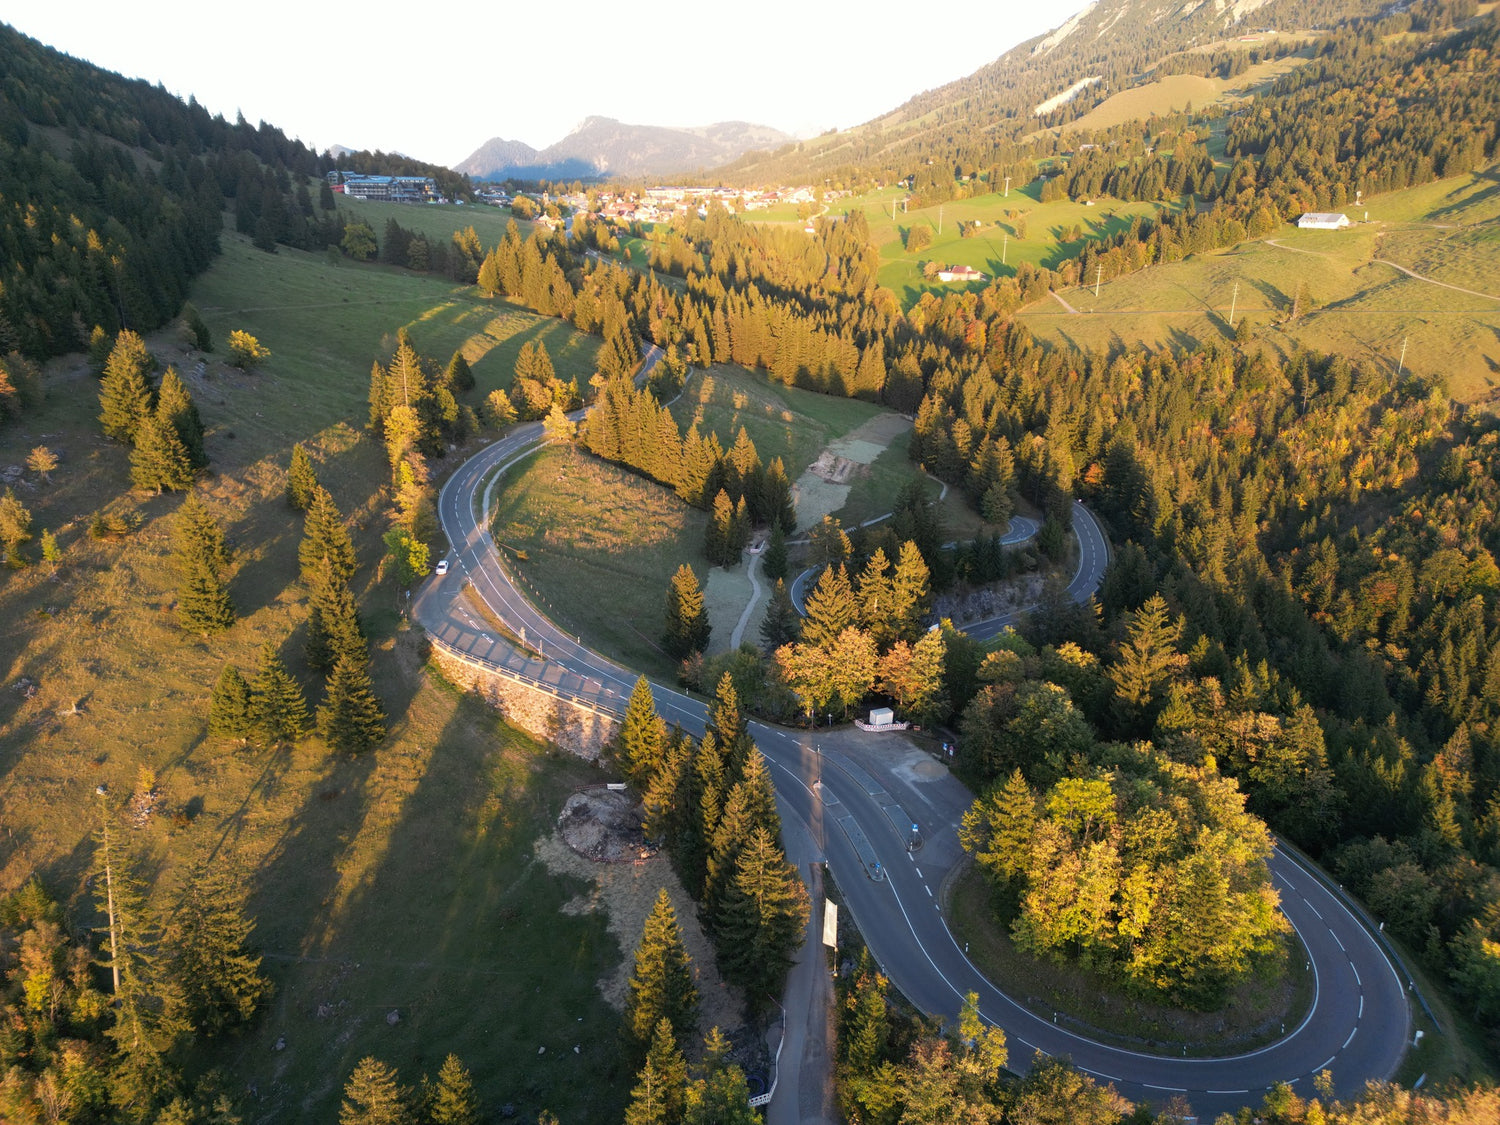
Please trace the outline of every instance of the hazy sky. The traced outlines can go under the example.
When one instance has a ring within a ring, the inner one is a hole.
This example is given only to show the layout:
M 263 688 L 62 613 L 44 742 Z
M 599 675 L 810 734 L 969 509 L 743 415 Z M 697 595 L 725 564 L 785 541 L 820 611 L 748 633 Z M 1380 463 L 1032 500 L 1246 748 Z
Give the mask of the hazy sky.
M 457 164 L 491 136 L 522 140 L 540 149 L 560 139 L 587 115 L 603 115 L 638 124 L 697 125 L 739 118 L 803 134 L 859 124 L 928 89 L 969 73 L 1014 45 L 1064 22 L 1084 0 L 989 0 L 973 5 L 925 5 L 893 0 L 818 0 L 790 5 L 721 0 L 678 6 L 643 0 L 576 0 L 558 3 L 375 0 L 365 4 L 313 0 L 231 4 L 158 0 L 0 0 L 0 19 L 50 46 L 125 75 L 159 83 L 185 99 L 190 93 L 212 112 L 271 123 L 321 150 L 334 144 L 402 152 L 439 165 Z

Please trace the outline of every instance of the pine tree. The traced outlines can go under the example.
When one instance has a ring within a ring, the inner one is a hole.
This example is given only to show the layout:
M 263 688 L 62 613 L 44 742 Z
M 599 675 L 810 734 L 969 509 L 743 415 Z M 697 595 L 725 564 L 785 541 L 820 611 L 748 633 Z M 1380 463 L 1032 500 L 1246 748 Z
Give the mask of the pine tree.
M 931 598 L 929 569 L 917 543 L 908 539 L 902 543 L 892 577 L 892 592 L 894 599 L 889 621 L 896 636 L 911 643 L 916 641 L 922 634 L 922 620 L 928 610 Z
M 696 1031 L 698 993 L 693 981 L 691 962 L 683 942 L 683 935 L 667 892 L 664 887 L 659 892 L 653 908 L 644 925 L 642 938 L 636 953 L 634 970 L 630 979 L 626 1015 L 627 1030 L 643 1050 L 647 1048 L 660 1020 L 668 1020 L 680 1044 Z
M 212 516 L 193 493 L 189 493 L 177 513 L 173 525 L 174 558 L 179 571 L 177 614 L 181 628 L 206 634 L 223 630 L 233 625 L 236 614 L 221 572 L 230 559 L 222 532 Z
M 479 1125 L 481 1114 L 471 1075 L 456 1054 L 450 1053 L 446 1057 L 428 1099 L 427 1118 L 434 1125 Z
M 4 547 L 4 560 L 10 562 L 15 559 L 20 546 L 31 539 L 32 516 L 30 512 L 15 495 L 14 489 L 7 487 L 3 495 L 0 495 L 0 547 Z
M 307 706 L 301 689 L 280 660 L 272 643 L 268 642 L 263 646 L 260 665 L 251 683 L 251 721 L 256 734 L 268 745 L 296 741 L 305 735 L 309 727 Z
M 333 573 L 331 565 L 326 557 L 319 562 L 317 574 L 309 592 L 309 613 L 305 652 L 308 665 L 319 672 L 329 672 L 341 658 L 367 668 L 369 660 L 368 643 L 362 629 L 349 583 L 338 579 Z
M 319 732 L 332 747 L 342 753 L 355 754 L 369 750 L 383 741 L 387 733 L 383 709 L 375 693 L 365 665 L 341 658 L 335 666 L 329 680 L 328 695 L 317 716 Z
M 192 486 L 194 471 L 189 453 L 171 423 L 158 412 L 142 419 L 134 434 L 135 445 L 130 455 L 132 485 L 137 489 L 154 491 L 159 494 L 166 490 L 181 490 Z
M 789 536 L 796 528 L 796 513 L 791 484 L 787 477 L 782 460 L 779 456 L 773 459 L 766 471 L 762 487 L 764 517 L 772 526 Z
M 809 915 L 809 904 L 805 886 L 765 828 L 756 828 L 739 855 L 733 879 L 717 915 L 716 929 L 721 966 L 727 979 L 743 987 L 751 1009 L 761 1011 L 775 1001 L 795 951 L 801 946 Z
M 231 868 L 221 860 L 204 855 L 191 867 L 175 913 L 164 932 L 164 948 L 170 950 L 172 970 L 182 992 L 188 1015 L 196 1028 L 211 1037 L 232 1025 L 247 1022 L 270 991 L 270 981 L 260 972 L 261 958 L 246 947 L 255 923 L 244 914 L 246 894 Z
M 769 539 L 761 560 L 761 571 L 769 578 L 776 581 L 784 580 L 788 575 L 788 557 L 785 536 L 779 523 L 772 522 Z
M 189 302 L 184 304 L 181 315 L 184 327 L 190 336 L 195 347 L 199 350 L 205 352 L 213 352 L 213 344 L 211 332 L 194 305 Z
M 857 605 L 853 589 L 843 564 L 824 570 L 805 602 L 806 616 L 802 626 L 802 635 L 804 643 L 818 647 L 830 647 L 844 630 L 854 625 L 857 619 Z
M 454 395 L 463 395 L 475 389 L 476 383 L 471 367 L 462 351 L 455 351 L 447 367 L 445 374 L 445 383 Z
M 800 619 L 793 604 L 785 581 L 778 578 L 772 592 L 767 611 L 760 628 L 760 634 L 763 646 L 768 653 L 798 640 L 801 635 Z
M 413 1125 L 415 1118 L 411 1109 L 409 1092 L 400 1085 L 396 1070 L 380 1060 L 367 1056 L 359 1062 L 345 1085 L 339 1116 L 339 1125 Z
M 889 562 L 883 548 L 877 548 L 859 575 L 857 595 L 858 623 L 875 638 L 878 645 L 885 645 L 895 638 L 898 631 L 892 617 L 897 613 L 893 581 L 889 571 Z
M 221 673 L 212 695 L 208 724 L 208 731 L 211 736 L 230 739 L 247 740 L 253 732 L 252 703 L 250 687 L 236 668 L 227 664 Z
M 355 570 L 355 557 L 352 543 L 342 517 L 331 496 L 321 485 L 313 489 L 312 500 L 307 509 L 304 525 L 304 537 L 298 549 L 302 583 L 309 586 L 316 582 L 322 559 L 328 558 L 333 576 L 345 582 L 352 580 Z
M 714 735 L 720 756 L 725 763 L 727 783 L 732 784 L 741 778 L 754 745 L 749 733 L 748 720 L 741 706 L 732 675 L 725 671 L 715 689 L 715 702 L 710 708 L 706 730 Z
M 187 452 L 191 467 L 196 470 L 207 466 L 208 461 L 204 448 L 204 425 L 189 391 L 173 367 L 168 367 L 159 386 L 156 413 L 170 423 Z
M 653 1031 L 645 1062 L 639 1074 L 625 1117 L 625 1125 L 679 1125 L 683 1118 L 684 1098 L 688 1084 L 688 1069 L 670 1021 L 662 1018 Z
M 726 489 L 720 488 L 714 498 L 709 519 L 705 527 L 704 553 L 710 564 L 716 566 L 733 566 L 732 542 L 734 517 L 734 506 Z
M 99 419 L 106 437 L 128 444 L 134 444 L 138 428 L 150 416 L 153 405 L 149 374 L 155 363 L 140 336 L 128 329 L 120 332 L 105 364 L 100 390 L 101 413 Z
M 611 746 L 612 755 L 626 776 L 641 790 L 647 787 L 660 766 L 667 738 L 666 726 L 657 713 L 649 684 L 643 675 L 637 681 L 632 691 L 621 726 Z
M 668 653 L 676 660 L 684 659 L 693 652 L 701 652 L 707 647 L 711 629 L 698 580 L 692 568 L 684 562 L 676 571 L 669 587 L 666 605 L 666 629 L 662 642 Z
M 307 511 L 312 501 L 314 492 L 319 486 L 311 461 L 302 443 L 296 443 L 293 448 L 289 464 L 285 496 L 290 507 L 299 511 Z

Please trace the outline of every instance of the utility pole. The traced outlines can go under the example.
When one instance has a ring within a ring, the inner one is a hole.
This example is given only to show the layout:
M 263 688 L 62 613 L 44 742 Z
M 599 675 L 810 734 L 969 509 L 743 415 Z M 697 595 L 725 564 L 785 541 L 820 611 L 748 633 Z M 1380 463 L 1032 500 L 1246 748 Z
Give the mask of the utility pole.
M 940 204 L 938 231 L 939 236 L 941 235 L 943 223 L 943 205 Z
M 1008 174 L 1005 178 L 1004 194 L 1004 198 L 1008 198 L 1008 193 L 1009 185 L 1011 177 Z
M 1099 292 L 1100 283 L 1102 279 L 1102 263 L 1096 267 L 1096 282 L 1094 290 L 1094 295 L 1097 299 Z
M 1003 235 L 1002 254 L 1002 266 L 1006 266 L 1006 259 L 1008 251 L 1008 231 Z
M 118 995 L 120 991 L 120 974 L 118 954 L 118 926 L 113 894 L 112 871 L 112 854 L 109 830 L 106 786 L 101 784 L 96 787 L 96 793 L 100 799 L 101 833 L 101 842 L 104 860 L 104 872 L 106 884 L 111 966 L 113 977 L 113 993 Z
M 1237 301 L 1237 294 L 1238 284 L 1236 280 L 1233 287 L 1231 306 L 1228 323 L 1231 330 L 1234 326 L 1235 309 Z
M 1407 346 L 1408 338 L 1404 336 L 1400 356 L 1398 363 L 1398 378 L 1403 373 L 1404 367 L 1404 357 Z

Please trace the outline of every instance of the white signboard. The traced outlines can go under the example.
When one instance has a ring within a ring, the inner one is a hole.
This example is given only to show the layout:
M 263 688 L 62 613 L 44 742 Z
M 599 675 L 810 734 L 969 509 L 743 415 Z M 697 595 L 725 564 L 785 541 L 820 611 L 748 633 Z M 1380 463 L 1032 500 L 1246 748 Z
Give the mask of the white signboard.
M 822 942 L 826 947 L 837 948 L 837 919 L 838 909 L 836 904 L 830 901 L 825 901 Z

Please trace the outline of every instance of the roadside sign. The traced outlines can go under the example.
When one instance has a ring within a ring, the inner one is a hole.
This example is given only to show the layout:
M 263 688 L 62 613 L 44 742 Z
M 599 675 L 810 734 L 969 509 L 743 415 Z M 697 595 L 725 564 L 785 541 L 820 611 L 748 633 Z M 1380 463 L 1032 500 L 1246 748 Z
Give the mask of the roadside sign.
M 836 904 L 830 901 L 825 901 L 823 924 L 822 942 L 826 947 L 837 948 L 837 917 L 838 909 Z

